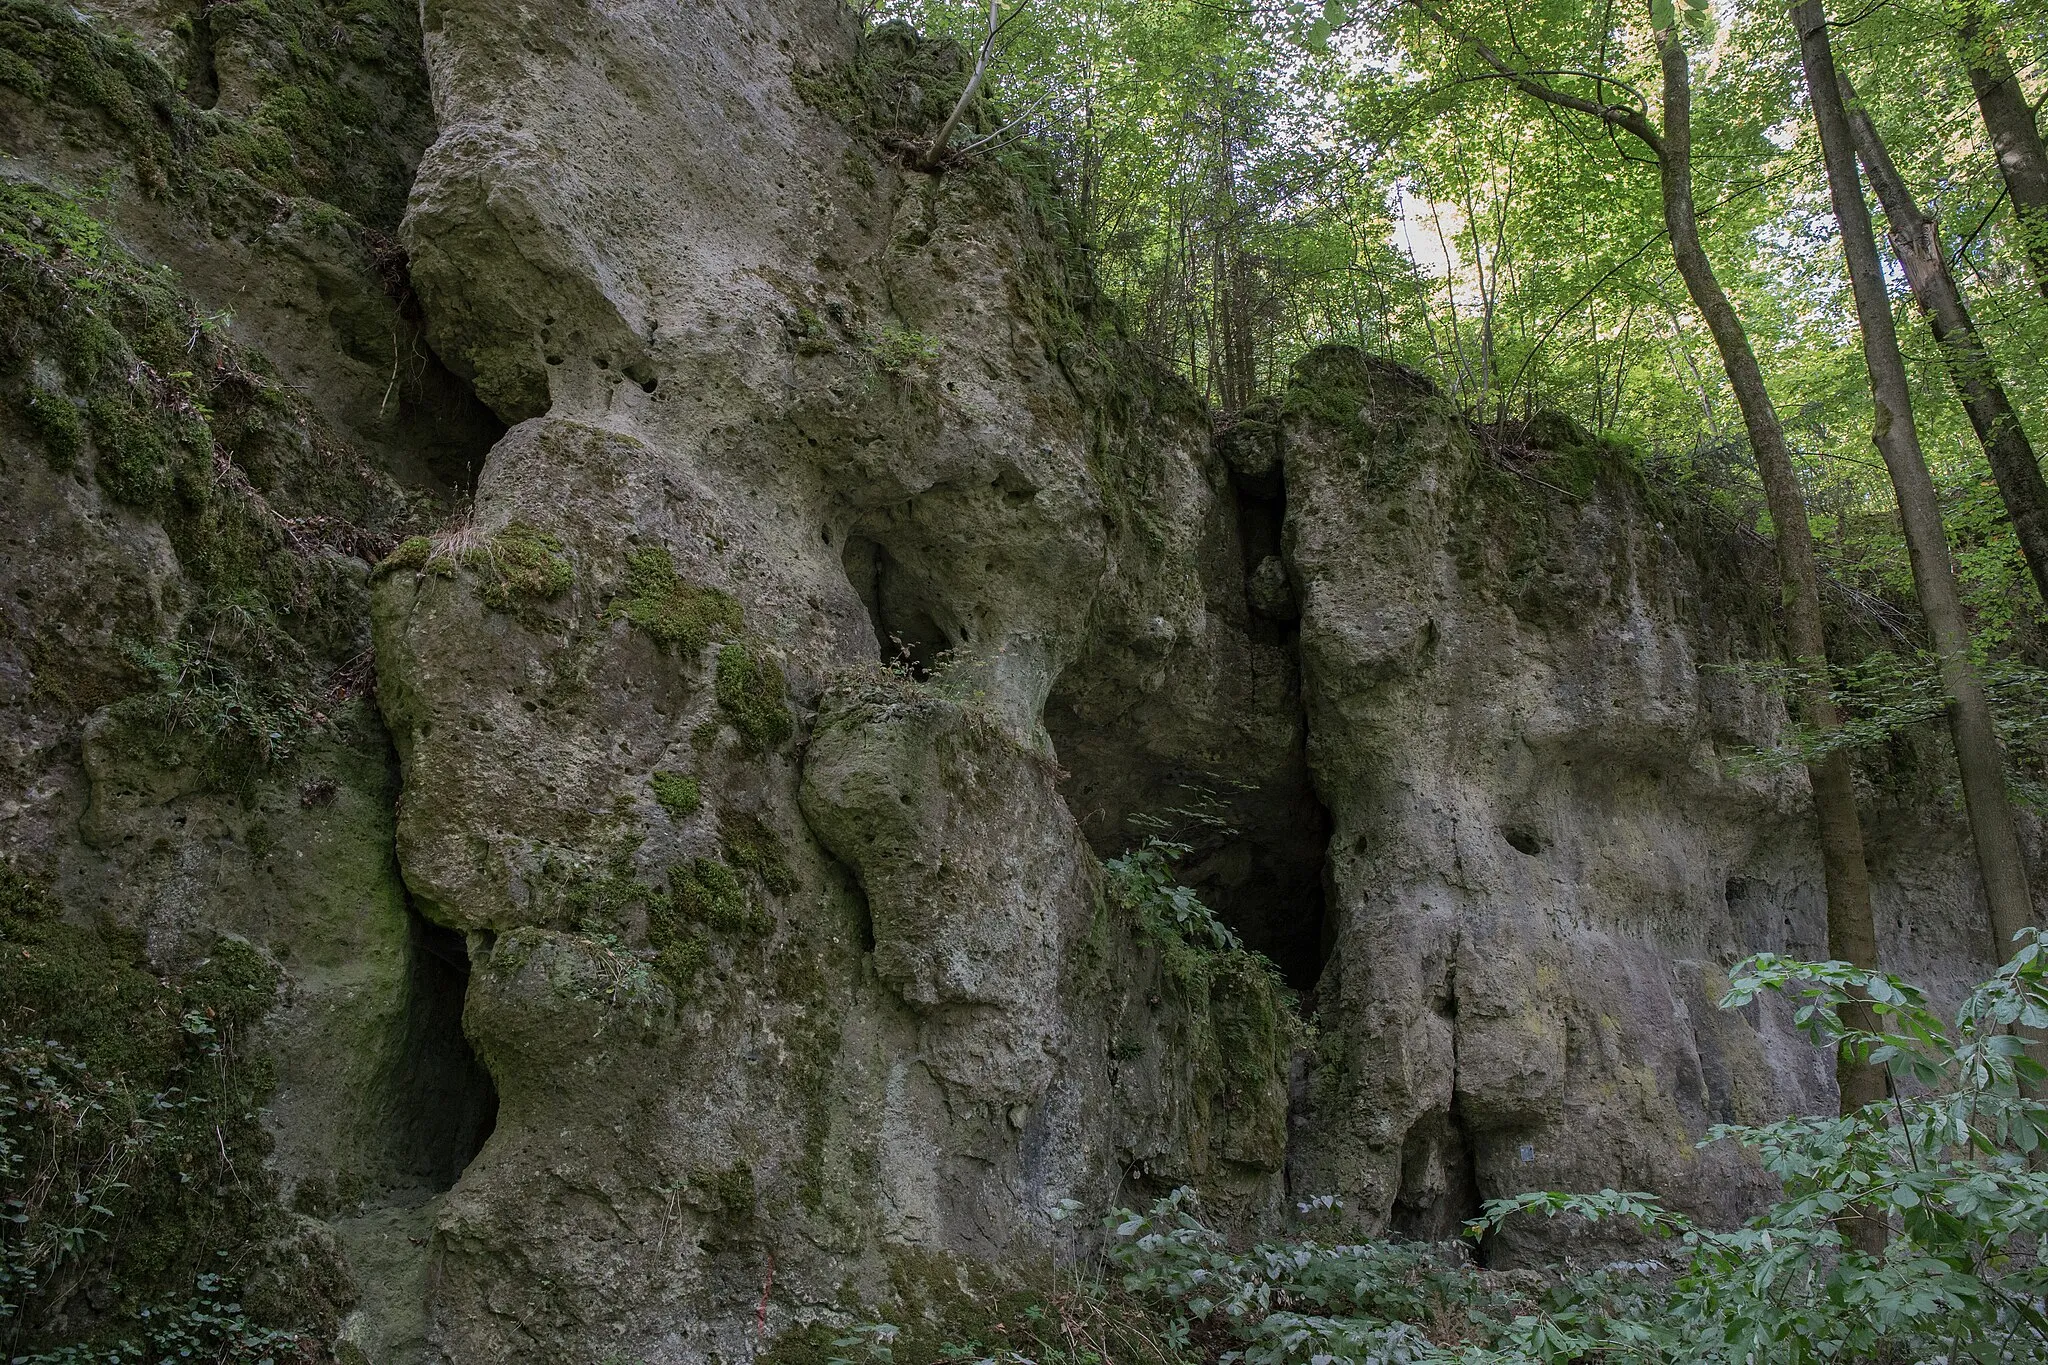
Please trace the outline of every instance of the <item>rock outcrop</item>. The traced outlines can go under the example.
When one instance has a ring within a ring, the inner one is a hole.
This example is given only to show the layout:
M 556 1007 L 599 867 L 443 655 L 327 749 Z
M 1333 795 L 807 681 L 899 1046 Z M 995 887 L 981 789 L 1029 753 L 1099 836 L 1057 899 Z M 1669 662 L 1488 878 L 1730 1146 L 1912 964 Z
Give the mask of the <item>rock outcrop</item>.
M 366 1362 L 731 1358 L 814 1321 L 843 1322 L 952 1264 L 1070 1253 L 1069 1207 L 1094 1211 L 1191 1183 L 1240 1231 L 1284 1225 L 1294 1196 L 1339 1193 L 1360 1231 L 1446 1236 L 1481 1198 L 1541 1186 L 1656 1188 L 1708 1216 L 1733 1217 L 1762 1189 L 1758 1171 L 1696 1141 L 1710 1124 L 1832 1104 L 1832 1075 L 1776 1014 L 1714 1009 L 1724 969 L 1756 948 L 1823 949 L 1818 863 L 1801 779 L 1728 762 L 1785 725 L 1779 702 L 1721 666 L 1773 653 L 1768 557 L 1563 424 L 1503 455 L 1415 375 L 1334 347 L 1218 438 L 1201 404 L 1123 341 L 1072 247 L 1047 167 L 1018 151 L 912 172 L 887 134 L 929 120 L 960 55 L 894 27 L 863 34 L 832 0 L 520 8 L 458 0 L 354 15 L 348 43 L 293 45 L 275 30 L 343 22 L 319 6 L 109 6 L 95 18 L 3 0 L 30 76 L 3 67 L 8 271 L 38 302 L 0 349 L 5 480 L 6 935 L 48 954 L 76 938 L 197 1001 L 230 959 L 259 993 L 233 1043 L 268 1104 L 241 1151 L 265 1172 L 235 1230 L 271 1312 Z M 1875 795 L 1881 909 L 1902 970 L 1952 983 L 1986 966 L 1991 946 L 1953 814 Z M 1274 967 L 1177 928 L 1121 855 L 1151 830 L 1190 846 L 1180 873 Z M 51 1339 L 114 1324 L 138 1303 L 68 1293 L 24 1320 Z M 168 1293 L 223 1230 L 198 1227 L 135 1290 Z M 356 110 L 343 144 L 303 109 Z

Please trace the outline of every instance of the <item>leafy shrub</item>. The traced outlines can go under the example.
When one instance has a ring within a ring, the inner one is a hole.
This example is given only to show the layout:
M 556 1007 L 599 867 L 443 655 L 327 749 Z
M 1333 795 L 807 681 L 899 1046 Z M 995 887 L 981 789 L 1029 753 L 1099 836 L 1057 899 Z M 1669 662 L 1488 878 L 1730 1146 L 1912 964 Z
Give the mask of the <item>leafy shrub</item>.
M 2015 1362 L 2048 1359 L 2048 1275 L 2034 1253 L 2048 1227 L 2048 1178 L 2029 1159 L 2048 1146 L 2048 1105 L 2034 1096 L 2045 1073 L 2021 1037 L 2048 1028 L 2048 938 L 2029 929 L 2016 956 L 1944 1022 L 1917 989 L 1884 974 L 1763 954 L 1738 967 L 1722 1007 L 1741 1008 L 1767 989 L 1798 997 L 1797 1023 L 1817 1042 L 1885 1067 L 1897 1083 L 1893 1098 L 1849 1116 L 1796 1117 L 1757 1127 L 1717 1126 L 1703 1142 L 1740 1141 L 1783 1183 L 1780 1199 L 1735 1230 L 1707 1229 L 1638 1192 L 1536 1193 L 1488 1202 L 1474 1234 L 1529 1214 L 1627 1220 L 1667 1240 L 1669 1260 L 1563 1275 L 1541 1292 L 1507 1293 L 1445 1251 L 1399 1245 L 1329 1246 L 1299 1239 L 1235 1251 L 1196 1218 L 1183 1191 L 1139 1214 L 1120 1209 L 1111 1221 L 1109 1258 L 1126 1271 L 1126 1287 L 1155 1296 L 1182 1321 L 1225 1325 L 1247 1365 L 1395 1360 L 1427 1365 L 1556 1365 L 1593 1360 L 1631 1365 L 1800 1365 L 1818 1361 Z M 1882 1253 L 1859 1251 L 1845 1231 L 1858 1218 L 1882 1219 L 1892 1233 Z M 1867 999 L 1879 1027 L 1861 1032 L 1842 1021 L 1844 1004 Z
M 1190 888 L 1180 884 L 1174 876 L 1173 865 L 1190 851 L 1188 845 L 1149 835 L 1136 849 L 1104 863 L 1111 895 L 1141 916 L 1148 926 L 1198 945 L 1222 951 L 1241 950 L 1243 942 Z

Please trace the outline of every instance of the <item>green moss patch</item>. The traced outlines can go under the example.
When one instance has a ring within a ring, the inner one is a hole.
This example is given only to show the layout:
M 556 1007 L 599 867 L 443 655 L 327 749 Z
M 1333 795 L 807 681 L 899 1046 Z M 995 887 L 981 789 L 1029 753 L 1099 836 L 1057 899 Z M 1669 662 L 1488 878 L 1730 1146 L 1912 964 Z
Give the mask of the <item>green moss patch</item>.
M 798 888 L 798 882 L 788 863 L 782 840 L 775 830 L 751 813 L 721 816 L 719 827 L 721 846 L 727 861 L 735 868 L 752 873 L 770 893 L 786 896 Z
M 773 930 L 772 922 L 755 904 L 741 878 L 725 863 L 697 857 L 671 871 L 675 911 L 685 920 L 722 933 L 764 935 Z
M 394 573 L 408 571 L 419 573 L 431 572 L 441 577 L 453 578 L 457 567 L 455 557 L 426 535 L 414 535 L 403 539 L 374 569 L 375 576 L 382 577 Z
M 462 565 L 476 574 L 479 595 L 486 605 L 500 611 L 514 611 L 533 603 L 550 601 L 566 593 L 574 581 L 573 570 L 563 552 L 563 544 L 559 537 L 515 520 L 480 544 L 463 552 Z
M 683 820 L 695 813 L 701 806 L 701 793 L 697 779 L 693 776 L 658 770 L 650 779 L 650 785 L 656 800 L 674 820 Z
M 787 682 L 776 663 L 747 644 L 736 641 L 725 645 L 718 653 L 715 678 L 715 694 L 719 706 L 742 737 L 748 751 L 756 753 L 770 751 L 788 740 L 794 732 L 794 723 L 785 700 Z
M 668 551 L 658 546 L 628 553 L 625 587 L 607 608 L 612 617 L 628 620 L 661 645 L 675 647 L 688 656 L 700 652 L 714 639 L 736 635 L 742 628 L 741 607 L 731 596 L 716 589 L 690 584 L 677 575 Z

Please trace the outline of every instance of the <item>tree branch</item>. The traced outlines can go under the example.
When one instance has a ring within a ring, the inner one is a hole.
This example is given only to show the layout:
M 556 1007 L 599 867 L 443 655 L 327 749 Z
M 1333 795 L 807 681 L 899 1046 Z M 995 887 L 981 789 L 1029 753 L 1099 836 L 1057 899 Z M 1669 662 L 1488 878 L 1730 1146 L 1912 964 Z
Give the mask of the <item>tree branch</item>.
M 1663 151 L 1662 138 L 1643 109 L 1612 104 L 1571 94 L 1544 83 L 1543 76 L 1572 75 L 1620 86 L 1613 78 L 1572 71 L 1530 71 L 1513 66 L 1482 38 L 1461 29 L 1427 0 L 1405 1 L 1455 42 L 1469 49 L 1500 75 L 1532 98 L 1600 120 L 1603 124 L 1629 132 L 1662 161 Z

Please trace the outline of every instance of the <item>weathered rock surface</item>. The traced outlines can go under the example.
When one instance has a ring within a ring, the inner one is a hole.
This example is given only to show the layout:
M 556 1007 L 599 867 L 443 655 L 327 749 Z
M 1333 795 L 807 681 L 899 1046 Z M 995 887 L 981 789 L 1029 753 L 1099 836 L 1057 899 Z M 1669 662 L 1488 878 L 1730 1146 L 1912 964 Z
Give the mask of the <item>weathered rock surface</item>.
M 0 712 L 9 728 L 0 840 L 12 864 L 172 978 L 224 941 L 252 945 L 285 984 L 251 1046 L 271 1062 L 266 1236 L 327 1276 L 316 1323 L 347 1360 L 705 1359 L 896 1294 L 908 1268 L 1064 1252 L 1063 1200 L 1094 1210 L 1191 1182 L 1238 1229 L 1280 1225 L 1293 1197 L 1337 1192 L 1362 1230 L 1446 1235 L 1480 1198 L 1540 1186 L 1655 1188 L 1708 1215 L 1733 1217 L 1761 1187 L 1753 1168 L 1693 1144 L 1710 1124 L 1832 1104 L 1831 1074 L 1776 1014 L 1713 1009 L 1724 969 L 1755 948 L 1822 951 L 1819 873 L 1800 778 L 1733 772 L 1727 757 L 1783 727 L 1779 704 L 1713 666 L 1772 653 L 1768 563 L 1587 444 L 1502 458 L 1412 375 L 1332 347 L 1214 441 L 1207 412 L 1123 344 L 1071 258 L 1039 165 L 988 159 L 931 176 L 905 170 L 873 129 L 923 116 L 959 56 L 891 28 L 865 37 L 830 0 L 524 8 L 443 0 L 309 64 L 338 106 L 358 100 L 380 178 L 415 176 L 401 227 L 411 285 L 388 291 L 390 187 L 353 198 L 301 129 L 289 185 L 236 167 L 229 135 L 269 127 L 293 66 L 247 38 L 240 5 L 106 7 L 98 27 L 16 0 L 11 19 L 88 44 L 191 137 L 159 141 L 69 87 L 0 93 L 10 186 L 34 180 L 70 204 L 111 167 L 110 242 L 175 271 L 180 325 L 235 308 L 213 360 L 304 384 L 258 423 L 232 405 L 184 465 L 187 495 L 134 496 L 107 425 L 59 460 L 45 399 L 101 421 L 55 321 L 6 350 Z M 1899 968 L 1942 983 L 1975 975 L 1991 954 L 1959 830 L 1938 808 L 1873 796 L 1880 902 Z M 1300 992 L 1318 1027 L 1308 1047 L 1271 976 L 1246 955 L 1199 951 L 1130 902 L 1101 864 L 1142 838 L 1137 814 L 1195 847 L 1181 872 Z M 289 656 L 295 743 L 225 774 L 180 689 Z M 133 327 L 121 400 L 173 415 L 172 356 Z M 266 654 L 228 654 L 227 609 L 260 610 Z M 162 66 L 96 47 L 126 25 Z

